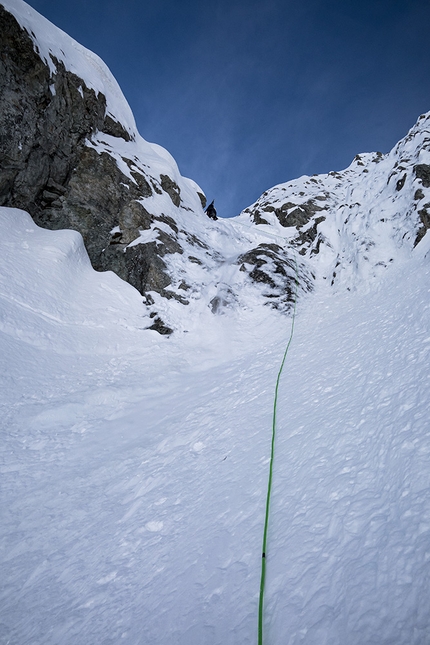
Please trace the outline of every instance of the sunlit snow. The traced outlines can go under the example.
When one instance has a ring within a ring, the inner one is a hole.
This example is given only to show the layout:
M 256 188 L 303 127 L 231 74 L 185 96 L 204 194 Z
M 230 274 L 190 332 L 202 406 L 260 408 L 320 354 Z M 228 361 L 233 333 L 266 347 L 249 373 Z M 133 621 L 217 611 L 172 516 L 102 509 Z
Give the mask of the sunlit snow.
M 2 400 L 1 637 L 4 643 L 84 644 L 117 643 L 210 645 L 256 643 L 258 589 L 274 383 L 292 320 L 263 307 L 202 318 L 189 334 L 178 332 L 168 339 L 144 328 L 149 324 L 138 293 L 113 275 L 93 272 L 78 233 L 42 231 L 21 210 L 1 209 L 1 384 Z M 389 271 L 371 292 L 336 294 L 323 284 L 298 310 L 295 333 L 281 383 L 273 498 L 269 537 L 265 622 L 266 643 L 353 645 L 368 643 L 406 645 L 426 643 L 429 635 L 428 591 L 430 575 L 429 436 L 429 259 L 419 245 L 411 256 Z
M 428 645 L 430 634 L 430 425 L 429 421 L 430 279 L 430 233 L 415 246 L 420 210 L 428 206 L 430 193 L 414 173 L 415 163 L 427 164 L 430 114 L 424 115 L 391 153 L 361 155 L 343 172 L 299 179 L 272 188 L 236 219 L 212 222 L 203 214 L 196 184 L 182 177 L 169 152 L 140 138 L 121 90 L 104 63 L 19 0 L 4 0 L 54 73 L 52 54 L 89 87 L 106 95 L 108 112 L 134 137 L 130 142 L 98 132 L 86 144 L 113 156 L 122 172 L 134 182 L 129 162 L 156 182 L 164 171 L 180 186 L 183 203 L 177 208 L 164 190 L 142 199 L 151 213 L 168 215 L 178 227 L 177 240 L 184 252 L 165 255 L 173 293 L 185 279 L 189 305 L 154 294 L 157 312 L 175 331 L 169 338 L 147 328 L 154 322 L 139 293 L 112 273 L 93 272 L 80 235 L 73 231 L 49 231 L 38 228 L 26 212 L 0 208 L 1 505 L 0 530 L 0 643 L 7 645 L 248 645 L 256 643 L 261 555 L 275 380 L 291 328 L 291 318 L 263 304 L 261 289 L 240 269 L 239 256 L 265 243 L 288 247 L 284 257 L 298 259 L 301 276 L 315 275 L 314 292 L 306 294 L 301 280 L 294 335 L 280 385 L 276 452 L 267 559 L 265 645 Z M 301 230 L 281 225 L 276 208 L 287 214 L 311 199 L 319 200 L 314 245 L 298 245 Z M 156 242 L 165 225 L 159 219 L 130 244 Z M 208 305 L 218 297 L 228 302 L 220 315 L 214 315 Z M 268 223 L 254 222 L 256 208 Z M 407 173 L 401 191 L 395 185 Z

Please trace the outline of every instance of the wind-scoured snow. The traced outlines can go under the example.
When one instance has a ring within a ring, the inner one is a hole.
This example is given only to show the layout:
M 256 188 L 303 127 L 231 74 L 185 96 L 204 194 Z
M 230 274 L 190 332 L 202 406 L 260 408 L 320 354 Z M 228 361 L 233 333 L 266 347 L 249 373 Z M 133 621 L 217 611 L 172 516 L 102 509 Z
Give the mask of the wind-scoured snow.
M 0 221 L 4 235 L 0 260 L 0 291 L 2 302 L 0 328 L 7 336 L 23 343 L 46 349 L 55 347 L 55 351 L 62 354 L 111 352 L 124 336 L 130 338 L 130 332 L 136 332 L 150 325 L 150 319 L 143 308 L 141 295 L 111 272 L 97 273 L 92 268 L 80 234 L 72 230 L 47 231 L 38 227 L 27 213 L 14 209 L 2 208 Z M 112 343 L 100 342 L 100 330 L 105 330 L 105 339 L 112 338 Z
M 112 157 L 131 184 L 140 175 L 154 188 L 139 200 L 152 217 L 150 227 L 123 245 L 170 244 L 175 250 L 162 255 L 171 281 L 162 294 L 151 292 L 144 297 L 114 274 L 94 272 L 78 232 L 41 230 L 24 211 L 0 208 L 0 394 L 2 441 L 0 451 L 0 642 L 9 645 L 118 645 L 249 645 L 257 642 L 258 597 L 275 380 L 291 328 L 291 288 L 298 274 L 298 303 L 295 330 L 279 389 L 278 424 L 267 559 L 265 643 L 292 645 L 427 645 L 429 641 L 430 543 L 429 304 L 430 114 L 424 115 L 390 154 L 359 154 L 347 170 L 292 181 L 273 188 L 235 219 L 210 221 L 203 212 L 196 183 L 183 178 L 168 151 L 142 140 L 120 89 L 103 62 L 19 0 L 2 2 L 27 31 L 54 76 L 57 58 L 88 86 L 106 95 L 107 113 L 130 133 L 131 141 L 97 131 L 85 144 Z M 149 329 L 156 314 L 175 331 L 169 338 Z M 122 233 L 114 221 L 111 235 Z
M 101 643 L 216 645 L 255 643 L 262 535 L 270 443 L 274 383 L 292 321 L 265 307 L 227 310 L 224 316 L 213 316 L 206 307 L 188 330 L 166 338 L 143 328 L 149 323 L 138 293 L 113 275 L 92 271 L 78 235 L 69 231 L 51 232 L 37 228 L 24 212 L 1 208 L 1 390 L 2 394 L 0 640 L 11 645 Z M 430 332 L 428 246 L 423 239 L 408 257 L 401 257 L 370 290 L 337 293 L 323 280 L 311 297 L 300 304 L 294 334 L 280 386 L 278 428 L 268 554 L 265 620 L 266 642 L 313 645 L 425 645 L 430 631 L 427 603 L 430 578 L 429 364 Z

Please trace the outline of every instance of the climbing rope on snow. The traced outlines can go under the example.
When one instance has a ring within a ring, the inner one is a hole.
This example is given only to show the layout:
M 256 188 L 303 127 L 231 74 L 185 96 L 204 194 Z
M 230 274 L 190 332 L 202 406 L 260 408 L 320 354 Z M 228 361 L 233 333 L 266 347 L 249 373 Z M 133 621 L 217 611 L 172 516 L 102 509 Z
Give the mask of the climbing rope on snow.
M 276 427 L 277 405 L 279 385 L 285 362 L 291 343 L 293 337 L 296 311 L 298 280 L 298 271 L 297 258 L 295 258 L 295 281 L 294 304 L 290 336 L 284 352 L 283 357 L 277 377 L 275 390 L 273 411 L 272 424 L 272 430 L 271 451 L 268 484 L 266 500 L 266 506 L 262 549 L 261 572 L 258 617 L 258 645 L 263 645 L 263 630 L 264 608 L 264 599 L 266 568 L 267 541 L 271 495 L 273 472 L 273 467 L 275 447 Z

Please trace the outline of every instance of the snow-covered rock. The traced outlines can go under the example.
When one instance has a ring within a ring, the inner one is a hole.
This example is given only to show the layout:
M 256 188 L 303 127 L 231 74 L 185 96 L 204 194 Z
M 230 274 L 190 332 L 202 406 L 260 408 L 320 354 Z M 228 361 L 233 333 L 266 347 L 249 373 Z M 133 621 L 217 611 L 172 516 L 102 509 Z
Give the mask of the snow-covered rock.
M 288 236 L 289 242 L 308 262 L 317 278 L 326 280 L 337 289 L 353 289 L 366 287 L 382 274 L 386 268 L 401 257 L 408 257 L 430 228 L 430 112 L 421 116 L 413 128 L 388 154 L 374 153 L 359 154 L 346 170 L 311 177 L 305 176 L 266 191 L 256 202 L 242 213 L 238 220 L 256 224 L 258 228 L 275 230 L 277 234 Z
M 21 0 L 6 0 L 0 5 L 1 55 L 0 94 L 0 126 L 2 137 L 0 164 L 0 205 L 17 207 L 28 211 L 39 225 L 52 229 L 71 228 L 81 232 L 93 266 L 99 270 L 111 269 L 143 293 L 153 290 L 161 292 L 170 282 L 163 259 L 165 254 L 182 252 L 175 242 L 176 225 L 174 219 L 176 212 L 203 218 L 202 203 L 204 196 L 194 182 L 182 177 L 172 156 L 158 145 L 146 142 L 138 133 L 129 107 L 116 81 L 101 60 L 51 24 Z M 140 245 L 137 241 L 141 231 L 152 231 L 152 240 Z

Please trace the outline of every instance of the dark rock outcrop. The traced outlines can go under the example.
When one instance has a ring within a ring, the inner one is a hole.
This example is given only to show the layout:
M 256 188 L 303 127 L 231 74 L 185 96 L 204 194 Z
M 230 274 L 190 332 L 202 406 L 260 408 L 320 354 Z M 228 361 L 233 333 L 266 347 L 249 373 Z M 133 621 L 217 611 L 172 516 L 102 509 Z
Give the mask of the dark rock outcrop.
M 414 244 L 415 247 L 419 243 L 426 233 L 430 228 L 430 203 L 426 203 L 422 209 L 418 212 L 420 219 L 421 225 L 417 232 L 417 235 Z
M 160 176 L 162 189 L 168 194 L 172 201 L 175 206 L 180 206 L 181 201 L 180 192 L 180 188 L 169 176 L 162 174 Z
M 57 71 L 51 76 L 49 68 L 35 50 L 32 39 L 11 14 L 0 5 L 0 178 L 0 205 L 21 208 L 29 212 L 38 225 L 52 229 L 71 228 L 81 233 L 93 267 L 97 270 L 112 270 L 143 293 L 152 290 L 162 293 L 171 282 L 162 258 L 165 254 L 181 252 L 173 227 L 171 236 L 159 230 L 157 243 L 128 245 L 157 220 L 157 216 L 149 213 L 139 201 L 154 192 L 166 191 L 176 207 L 181 203 L 180 188 L 170 177 L 162 174 L 159 180 L 149 177 L 129 159 L 123 159 L 131 171 L 129 176 L 120 171 L 114 156 L 87 145 L 94 135 L 100 133 L 130 141 L 132 136 L 125 127 L 106 114 L 106 98 L 87 86 L 82 79 L 64 68 L 63 63 L 52 57 Z
M 275 210 L 276 215 L 280 223 L 284 227 L 294 226 L 298 229 L 308 223 L 315 213 L 324 209 L 317 204 L 311 199 L 306 202 L 298 206 L 289 202 L 283 204 L 281 208 Z
M 423 187 L 430 187 L 430 165 L 424 164 L 419 164 L 414 166 L 414 171 L 418 179 L 421 179 Z
M 263 244 L 238 257 L 237 262 L 240 266 L 240 270 L 246 272 L 252 281 L 265 287 L 263 295 L 269 299 L 267 303 L 276 309 L 289 309 L 296 298 L 296 290 L 299 284 L 302 291 L 311 291 L 313 287 L 313 278 L 303 264 L 299 266 L 278 244 Z

